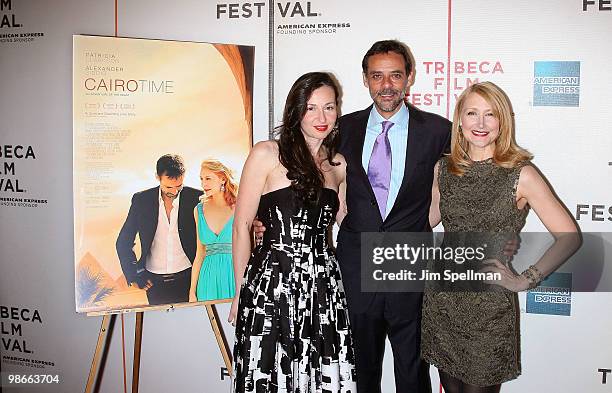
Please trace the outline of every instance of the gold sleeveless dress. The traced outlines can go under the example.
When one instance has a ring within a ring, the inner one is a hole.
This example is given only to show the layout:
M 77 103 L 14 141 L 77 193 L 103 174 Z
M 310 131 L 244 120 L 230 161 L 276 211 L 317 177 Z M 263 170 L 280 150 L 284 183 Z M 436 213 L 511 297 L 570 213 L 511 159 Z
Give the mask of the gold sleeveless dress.
M 498 384 L 515 378 L 521 373 L 518 295 L 497 286 L 498 291 L 488 292 L 445 292 L 426 290 L 423 302 L 421 354 L 426 361 L 456 378 L 475 386 L 486 386 Z M 457 234 L 490 233 L 518 233 L 524 225 L 528 211 L 528 207 L 519 210 L 516 206 L 516 189 L 522 165 L 516 168 L 503 168 L 494 164 L 491 159 L 475 163 L 460 177 L 448 173 L 448 157 L 440 160 L 438 177 L 440 193 L 440 211 L 445 233 Z M 502 241 L 487 250 L 487 258 L 496 258 L 504 262 Z

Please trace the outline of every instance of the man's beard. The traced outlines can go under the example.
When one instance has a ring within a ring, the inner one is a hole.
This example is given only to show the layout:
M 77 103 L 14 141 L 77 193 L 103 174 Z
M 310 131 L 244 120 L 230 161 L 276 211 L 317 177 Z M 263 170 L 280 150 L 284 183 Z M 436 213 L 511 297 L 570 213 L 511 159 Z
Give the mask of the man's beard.
M 401 91 L 394 89 L 385 89 L 378 92 L 375 97 L 374 101 L 379 109 L 384 112 L 392 112 L 396 110 L 401 103 L 402 105 L 405 95 L 405 91 Z M 394 100 L 389 102 L 389 101 L 383 103 L 380 99 L 382 95 L 388 95 L 392 94 L 397 98 Z

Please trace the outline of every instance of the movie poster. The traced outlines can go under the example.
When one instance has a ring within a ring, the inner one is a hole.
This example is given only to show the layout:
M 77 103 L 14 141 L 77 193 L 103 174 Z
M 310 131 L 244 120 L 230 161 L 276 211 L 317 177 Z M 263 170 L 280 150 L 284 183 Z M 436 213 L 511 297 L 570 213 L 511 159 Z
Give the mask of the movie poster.
M 234 45 L 88 36 L 73 36 L 73 98 L 75 273 L 76 311 L 81 312 L 103 312 L 148 306 L 230 298 L 229 287 L 233 288 L 233 273 L 231 265 L 231 239 L 232 207 L 242 167 L 252 143 L 252 99 L 254 48 Z

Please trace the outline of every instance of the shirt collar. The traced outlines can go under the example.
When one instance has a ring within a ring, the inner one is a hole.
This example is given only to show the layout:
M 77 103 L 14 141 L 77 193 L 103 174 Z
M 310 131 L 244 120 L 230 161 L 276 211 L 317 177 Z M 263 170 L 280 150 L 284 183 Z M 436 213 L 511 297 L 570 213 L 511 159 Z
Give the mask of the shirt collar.
M 172 202 L 173 207 L 179 207 L 180 193 L 183 191 L 181 190 L 177 196 Z M 165 203 L 162 196 L 161 187 L 160 185 L 158 195 L 160 207 L 161 206 Z
M 402 104 L 399 109 L 391 118 L 387 119 L 381 116 L 374 105 L 371 110 L 368 122 L 368 128 L 372 128 L 377 129 L 380 124 L 385 120 L 390 121 L 394 123 L 394 127 L 391 128 L 390 132 L 401 129 L 407 129 L 408 122 L 409 116 L 409 112 L 406 106 Z

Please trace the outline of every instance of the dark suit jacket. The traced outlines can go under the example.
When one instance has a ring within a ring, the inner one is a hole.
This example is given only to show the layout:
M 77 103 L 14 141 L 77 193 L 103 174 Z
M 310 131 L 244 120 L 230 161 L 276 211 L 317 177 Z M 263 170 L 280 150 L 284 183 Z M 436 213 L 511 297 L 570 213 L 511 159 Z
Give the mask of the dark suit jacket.
M 348 300 L 354 312 L 365 309 L 373 298 L 374 294 L 361 292 L 361 232 L 416 232 L 431 231 L 428 216 L 431 199 L 431 190 L 433 179 L 433 169 L 437 161 L 449 147 L 451 123 L 443 117 L 422 111 L 408 104 L 409 116 L 407 151 L 403 181 L 394 204 L 383 222 L 374 193 L 362 164 L 362 153 L 368 119 L 372 107 L 343 116 L 339 119 L 340 137 L 340 153 L 344 155 L 347 163 L 347 201 L 348 215 L 344 218 L 337 239 L 337 253 Z M 397 306 L 402 308 L 403 312 L 414 312 L 419 315 L 421 295 L 408 293 L 389 294 L 388 298 L 397 299 Z
M 159 186 L 140 192 L 133 195 L 127 218 L 120 231 L 116 243 L 116 248 L 123 272 L 128 283 L 140 281 L 141 273 L 146 269 L 146 258 L 149 253 L 157 228 L 159 207 Z M 178 227 L 180 239 L 184 252 L 192 263 L 196 252 L 196 225 L 194 220 L 193 211 L 203 192 L 189 187 L 184 187 L 179 195 Z M 141 257 L 137 258 L 134 251 L 135 237 L 138 232 L 141 246 Z

